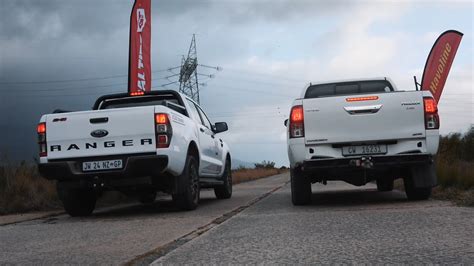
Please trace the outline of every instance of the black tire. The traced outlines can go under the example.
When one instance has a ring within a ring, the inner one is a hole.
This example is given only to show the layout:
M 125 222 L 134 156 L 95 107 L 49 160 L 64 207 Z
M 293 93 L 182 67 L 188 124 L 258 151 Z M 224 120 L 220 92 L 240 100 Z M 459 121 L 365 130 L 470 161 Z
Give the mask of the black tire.
M 385 192 L 392 191 L 394 187 L 394 180 L 392 179 L 377 179 L 376 184 L 377 182 L 377 190 L 381 192 Z
M 193 210 L 197 208 L 199 203 L 200 194 L 200 190 L 198 170 L 198 164 L 196 159 L 192 155 L 188 155 L 183 173 L 177 177 L 177 184 L 176 193 L 172 195 L 173 200 L 178 208 L 184 210 Z
M 413 178 L 414 177 L 410 176 L 406 178 L 404 178 L 404 185 L 406 194 L 408 199 L 414 201 L 422 200 L 426 200 L 431 196 L 432 188 L 430 187 L 415 187 L 414 185 Z
M 232 179 L 231 162 L 228 158 L 226 161 L 224 172 L 222 178 L 224 182 L 224 184 L 220 186 L 215 187 L 214 190 L 216 198 L 221 199 L 227 199 L 231 198 L 232 194 Z
M 143 191 L 139 196 L 138 200 L 143 204 L 150 204 L 154 203 L 154 202 L 156 198 L 157 192 L 155 191 Z
M 311 183 L 308 177 L 304 176 L 301 172 L 301 171 L 295 169 L 291 169 L 290 171 L 291 179 L 291 191 L 292 201 L 293 205 L 305 205 L 310 203 L 311 201 L 311 193 L 312 195 L 311 187 Z
M 59 197 L 63 204 L 65 210 L 69 215 L 73 217 L 88 216 L 92 213 L 96 205 L 97 197 L 94 191 L 90 189 L 82 189 L 76 188 L 72 189 L 62 188 L 58 183 L 58 193 Z

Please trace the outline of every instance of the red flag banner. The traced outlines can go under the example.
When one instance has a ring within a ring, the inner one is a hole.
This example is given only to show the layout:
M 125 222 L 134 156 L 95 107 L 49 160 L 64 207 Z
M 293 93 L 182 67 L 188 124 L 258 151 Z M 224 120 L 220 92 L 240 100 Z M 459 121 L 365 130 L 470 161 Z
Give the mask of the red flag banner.
M 151 0 L 136 0 L 133 7 L 130 19 L 130 31 L 129 66 L 129 79 L 128 90 L 131 95 L 135 95 L 142 94 L 143 92 L 151 90 L 151 79 L 152 81 L 151 72 Z
M 427 59 L 424 70 L 422 79 L 421 88 L 423 90 L 430 90 L 436 101 L 439 102 L 442 92 L 455 56 L 463 35 L 461 32 L 453 30 L 448 30 L 440 35 L 434 44 Z

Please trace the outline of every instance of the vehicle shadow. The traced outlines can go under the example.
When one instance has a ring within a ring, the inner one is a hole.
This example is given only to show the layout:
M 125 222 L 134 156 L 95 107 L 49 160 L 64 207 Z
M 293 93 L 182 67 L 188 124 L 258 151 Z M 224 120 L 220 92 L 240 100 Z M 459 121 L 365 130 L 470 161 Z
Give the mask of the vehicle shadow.
M 311 202 L 308 206 L 323 207 L 343 207 L 377 205 L 391 205 L 395 203 L 411 203 L 407 199 L 405 193 L 397 190 L 389 192 L 379 192 L 375 189 L 346 190 L 318 191 L 313 190 Z
M 203 195 L 200 200 L 198 209 L 194 211 L 183 211 L 176 207 L 170 196 L 159 196 L 154 203 L 148 204 L 143 204 L 132 200 L 128 203 L 124 204 L 112 205 L 96 209 L 92 215 L 86 218 L 89 219 L 118 218 L 118 217 L 125 218 L 130 217 L 128 218 L 163 215 L 177 213 L 182 213 L 183 215 L 190 215 L 194 212 L 203 209 L 219 200 L 209 195 Z

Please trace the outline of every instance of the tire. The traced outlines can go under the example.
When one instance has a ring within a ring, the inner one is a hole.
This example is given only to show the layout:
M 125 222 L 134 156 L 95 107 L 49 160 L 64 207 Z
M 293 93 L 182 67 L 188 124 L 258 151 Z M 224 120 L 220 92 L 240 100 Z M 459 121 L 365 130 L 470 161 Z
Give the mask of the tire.
M 404 185 L 406 194 L 408 199 L 414 201 L 423 200 L 427 200 L 431 195 L 432 188 L 430 187 L 415 187 L 414 185 L 413 178 L 414 177 L 410 176 L 404 179 Z
M 197 208 L 199 203 L 200 194 L 200 190 L 198 170 L 198 164 L 196 159 L 192 156 L 188 155 L 186 160 L 185 167 L 182 174 L 177 177 L 177 184 L 176 193 L 172 195 L 173 200 L 178 208 L 182 210 L 193 210 Z
M 222 178 L 224 182 L 224 184 L 220 186 L 215 187 L 214 189 L 215 195 L 217 199 L 227 199 L 231 198 L 232 194 L 232 178 L 231 163 L 229 159 L 227 159 L 226 162 L 224 172 Z
M 392 179 L 377 179 L 377 190 L 380 192 L 385 192 L 392 191 L 394 187 L 394 180 Z
M 90 189 L 84 189 L 76 188 L 72 189 L 62 188 L 58 183 L 58 193 L 59 197 L 63 204 L 65 210 L 70 216 L 74 217 L 87 216 L 91 215 L 96 205 L 97 197 L 94 191 Z
M 156 198 L 157 192 L 155 191 L 144 191 L 139 197 L 138 199 L 140 203 L 145 204 L 150 204 L 154 203 L 154 202 Z
M 311 200 L 311 193 L 312 195 L 311 187 L 311 183 L 308 177 L 305 177 L 300 171 L 295 169 L 290 169 L 291 181 L 291 192 L 292 202 L 294 206 L 310 204 Z

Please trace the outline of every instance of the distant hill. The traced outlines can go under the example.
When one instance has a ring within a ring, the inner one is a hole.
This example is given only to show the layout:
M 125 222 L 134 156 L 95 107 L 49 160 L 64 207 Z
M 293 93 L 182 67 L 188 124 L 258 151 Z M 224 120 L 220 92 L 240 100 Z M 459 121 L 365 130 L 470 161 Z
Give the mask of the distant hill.
M 232 161 L 232 169 L 236 169 L 240 167 L 251 168 L 255 168 L 255 167 L 254 163 L 240 160 L 238 159 L 233 158 Z

